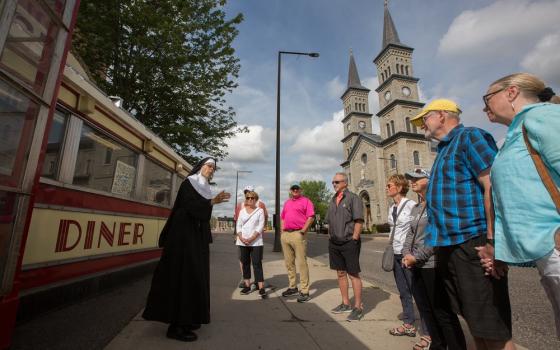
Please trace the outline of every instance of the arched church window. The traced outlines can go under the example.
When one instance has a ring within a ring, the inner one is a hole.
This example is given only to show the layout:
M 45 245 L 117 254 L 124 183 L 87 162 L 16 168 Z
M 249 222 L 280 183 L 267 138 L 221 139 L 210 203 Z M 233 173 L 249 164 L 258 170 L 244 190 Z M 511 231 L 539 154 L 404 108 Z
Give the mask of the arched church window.
M 418 151 L 414 151 L 413 154 L 413 161 L 415 166 L 419 166 L 420 164 L 419 153 Z
M 391 136 L 391 132 L 389 122 L 387 125 L 386 123 L 387 133 L 387 137 L 390 137 Z
M 404 74 L 405 73 L 404 66 L 405 65 L 401 65 L 401 73 Z
M 355 103 L 355 110 L 358 110 L 358 105 L 359 104 Z
M 391 74 L 391 70 L 389 65 L 388 67 L 388 72 L 390 76 Z
M 396 158 L 394 154 L 391 154 L 390 156 L 390 160 L 391 168 L 394 169 L 396 168 L 396 162 L 397 164 Z
M 396 73 L 399 74 L 399 64 L 396 64 Z
M 406 72 L 406 75 L 409 75 L 408 64 L 405 68 Z
M 386 79 L 388 79 L 388 76 L 386 68 L 384 71 Z
M 382 82 L 385 80 L 383 71 L 381 74 L 381 78 Z
M 410 124 L 411 126 L 410 119 L 408 116 L 406 119 L 405 117 L 405 121 L 406 127 L 407 132 L 410 132 L 411 131 Z
M 364 152 L 361 156 L 361 161 L 362 165 L 366 165 L 367 163 L 367 154 L 365 153 Z
M 366 109 L 366 105 L 364 102 L 363 106 L 363 110 L 365 113 Z
M 394 121 L 392 121 L 390 122 L 391 126 L 391 132 L 394 136 L 395 132 L 395 128 Z

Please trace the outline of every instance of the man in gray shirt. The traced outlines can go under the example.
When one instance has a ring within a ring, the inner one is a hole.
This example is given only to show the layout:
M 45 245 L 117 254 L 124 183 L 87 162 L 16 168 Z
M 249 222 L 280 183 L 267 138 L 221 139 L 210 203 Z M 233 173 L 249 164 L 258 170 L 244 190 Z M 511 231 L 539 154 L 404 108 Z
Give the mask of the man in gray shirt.
M 350 313 L 347 318 L 348 321 L 359 321 L 363 316 L 363 306 L 361 300 L 362 284 L 360 276 L 359 258 L 361 243 L 360 236 L 363 224 L 363 207 L 362 202 L 358 196 L 347 189 L 348 183 L 347 175 L 343 173 L 335 173 L 332 183 L 336 192 L 330 202 L 326 219 L 329 229 L 329 256 L 330 268 L 337 271 L 338 282 L 342 298 L 342 303 L 333 309 L 331 313 Z M 351 307 L 348 292 L 348 282 L 347 275 L 350 275 L 354 297 L 354 307 Z

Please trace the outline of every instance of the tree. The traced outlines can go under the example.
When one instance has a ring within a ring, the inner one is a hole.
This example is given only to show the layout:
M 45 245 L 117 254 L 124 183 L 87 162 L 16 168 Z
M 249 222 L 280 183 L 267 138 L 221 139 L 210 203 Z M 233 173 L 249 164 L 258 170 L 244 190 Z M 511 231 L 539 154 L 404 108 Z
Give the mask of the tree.
M 226 0 L 82 0 L 75 33 L 73 37 L 73 48 L 85 63 L 96 83 L 110 95 L 117 95 L 123 98 L 123 107 L 168 143 L 187 160 L 194 161 L 197 154 L 205 153 L 220 157 L 226 156 L 225 139 L 247 129 L 239 129 L 233 118 L 235 114 L 232 108 L 226 105 L 224 96 L 235 88 L 240 66 L 231 44 L 238 34 L 236 27 L 244 19 L 240 13 L 228 20 L 223 9 Z
M 321 220 L 324 220 L 326 215 L 330 200 L 331 200 L 333 193 L 327 189 L 325 181 L 311 181 L 305 180 L 300 182 L 300 186 L 302 190 L 304 195 L 310 199 L 314 205 L 316 214 L 320 214 Z

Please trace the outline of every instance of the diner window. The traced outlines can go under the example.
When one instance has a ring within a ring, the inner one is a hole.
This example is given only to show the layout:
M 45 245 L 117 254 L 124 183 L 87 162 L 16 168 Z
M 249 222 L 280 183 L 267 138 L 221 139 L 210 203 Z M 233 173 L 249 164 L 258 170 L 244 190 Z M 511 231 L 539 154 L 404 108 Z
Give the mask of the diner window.
M 134 152 L 100 132 L 87 125 L 84 124 L 82 128 L 74 175 L 73 184 L 132 198 L 137 170 L 138 155 Z M 104 166 L 108 147 L 111 151 L 113 162 L 108 166 Z
M 144 170 L 144 177 L 142 183 L 143 200 L 144 200 L 165 205 L 170 205 L 172 173 L 150 160 L 146 159 Z
M 18 187 L 23 177 L 23 172 L 25 168 L 36 122 L 36 118 L 39 110 L 39 106 L 17 90 L 0 80 L 0 128 L 1 132 L 0 145 L 0 184 L 5 186 L 14 187 Z
M 67 121 L 67 116 L 56 110 L 49 133 L 47 146 L 41 176 L 54 179 L 57 178 L 60 159 Z
M 59 30 L 58 26 L 49 15 L 48 10 L 34 0 L 19 0 L 17 4 L 16 9 L 0 60 L 0 66 L 5 69 L 26 84 L 34 91 L 41 96 L 43 91 L 51 64 L 57 36 Z

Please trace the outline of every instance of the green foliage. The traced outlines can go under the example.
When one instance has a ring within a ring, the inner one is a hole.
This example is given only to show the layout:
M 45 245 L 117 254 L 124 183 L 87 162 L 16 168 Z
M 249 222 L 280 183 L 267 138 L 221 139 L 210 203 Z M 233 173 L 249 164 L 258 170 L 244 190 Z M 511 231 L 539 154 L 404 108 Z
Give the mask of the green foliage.
M 95 82 L 109 95 L 117 95 L 123 98 L 123 107 L 162 138 L 184 157 L 191 161 L 196 159 L 196 154 L 205 153 L 220 157 L 225 157 L 225 139 L 247 129 L 239 129 L 233 118 L 235 114 L 232 108 L 226 105 L 224 95 L 235 88 L 240 65 L 231 45 L 238 33 L 236 26 L 244 20 L 241 14 L 227 20 L 224 10 L 225 0 L 82 0 L 73 41 L 73 49 L 87 65 Z
M 327 189 L 325 181 L 309 181 L 305 180 L 300 182 L 300 186 L 303 190 L 303 194 L 311 200 L 315 208 L 315 212 L 320 215 L 322 221 L 324 220 L 326 215 L 329 204 L 329 202 L 333 195 L 333 193 Z

